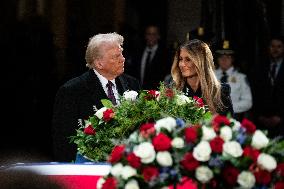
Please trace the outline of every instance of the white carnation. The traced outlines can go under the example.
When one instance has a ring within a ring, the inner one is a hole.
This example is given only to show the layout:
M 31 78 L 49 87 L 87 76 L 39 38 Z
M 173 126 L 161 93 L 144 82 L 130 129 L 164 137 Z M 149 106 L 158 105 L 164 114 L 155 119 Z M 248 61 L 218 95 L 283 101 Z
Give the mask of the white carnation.
M 102 119 L 103 117 L 103 112 L 104 112 L 108 109 L 106 107 L 102 107 L 102 108 L 98 110 L 95 114 L 99 119 Z
M 96 187 L 98 189 L 102 189 L 103 184 L 105 183 L 105 179 L 102 177 L 101 176 L 97 182 Z
M 149 163 L 153 162 L 155 158 L 156 153 L 154 149 L 154 145 L 153 147 L 152 143 L 148 142 L 144 142 L 140 144 L 139 145 L 134 147 L 134 153 L 136 156 L 141 158 L 141 162 L 146 164 Z
M 235 123 L 234 124 L 232 127 L 233 132 L 234 131 L 238 131 L 240 129 L 241 125 L 241 123 L 240 122 L 236 120 L 231 118 L 230 121 L 231 122 Z
M 131 179 L 131 180 L 127 182 L 124 189 L 140 189 L 137 181 L 133 179 Z
M 161 129 L 164 128 L 168 130 L 169 132 L 173 132 L 172 131 L 176 126 L 176 120 L 172 117 L 168 117 L 161 119 L 156 122 L 155 126 L 154 126 L 157 132 L 160 132 Z
M 257 163 L 261 168 L 270 172 L 272 171 L 276 168 L 277 164 L 277 163 L 274 157 L 268 154 L 262 153 L 258 156 Z
M 126 100 L 131 101 L 135 101 L 138 95 L 139 94 L 135 91 L 125 91 L 123 94 L 123 96 Z
M 238 176 L 237 180 L 238 184 L 240 184 L 241 187 L 247 189 L 253 188 L 253 185 L 254 187 L 256 181 L 255 177 L 251 172 L 247 171 L 242 171 Z
M 189 97 L 188 97 L 184 95 L 177 95 L 177 104 L 179 105 L 183 105 L 190 102 L 190 101 Z
M 119 177 L 121 172 L 123 168 L 123 165 L 120 163 L 116 163 L 118 164 L 113 165 L 110 171 L 113 176 L 118 177 Z
M 212 152 L 209 142 L 205 141 L 202 141 L 194 148 L 193 152 L 193 156 L 196 160 L 204 162 L 209 160 L 210 158 L 211 152 Z
M 172 147 L 179 149 L 183 148 L 184 146 L 184 140 L 183 139 L 179 137 L 175 137 L 171 142 Z
M 206 183 L 210 181 L 213 177 L 213 172 L 206 166 L 200 166 L 196 169 L 195 174 L 195 176 L 197 179 L 198 180 L 202 183 Z
M 236 158 L 241 156 L 243 152 L 241 145 L 238 142 L 234 141 L 228 141 L 230 142 L 225 142 L 223 145 L 223 155 L 225 156 L 229 155 L 234 157 Z
M 137 175 L 137 170 L 131 167 L 132 166 L 125 165 L 127 166 L 124 166 L 121 172 L 121 175 L 124 180 L 126 180 L 131 177 Z
M 226 143 L 226 141 L 230 141 L 232 138 L 232 129 L 228 126 L 223 126 L 220 130 L 220 136 Z
M 269 141 L 269 140 L 263 132 L 259 130 L 256 130 L 252 138 L 251 144 L 254 148 L 259 149 L 265 148 L 268 145 Z
M 170 153 L 167 151 L 161 151 L 163 152 L 158 152 L 156 158 L 157 161 L 159 165 L 161 165 L 163 167 L 167 167 L 172 166 L 173 162 L 173 160 Z
M 209 141 L 216 137 L 216 134 L 213 128 L 205 126 L 202 126 L 202 140 L 206 140 Z

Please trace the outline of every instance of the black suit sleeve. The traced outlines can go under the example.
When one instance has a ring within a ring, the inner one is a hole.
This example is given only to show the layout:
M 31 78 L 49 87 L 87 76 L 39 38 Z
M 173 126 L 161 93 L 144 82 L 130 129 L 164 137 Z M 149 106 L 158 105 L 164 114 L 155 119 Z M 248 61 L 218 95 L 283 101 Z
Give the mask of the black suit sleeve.
M 56 161 L 61 161 L 66 162 L 71 161 L 75 159 L 76 151 L 76 147 L 74 143 L 70 143 L 70 136 L 76 135 L 76 129 L 78 126 L 78 120 L 76 120 L 77 114 L 76 110 L 77 112 L 76 98 L 74 94 L 70 88 L 63 86 L 58 91 L 55 100 L 53 116 L 53 147 L 54 157 Z

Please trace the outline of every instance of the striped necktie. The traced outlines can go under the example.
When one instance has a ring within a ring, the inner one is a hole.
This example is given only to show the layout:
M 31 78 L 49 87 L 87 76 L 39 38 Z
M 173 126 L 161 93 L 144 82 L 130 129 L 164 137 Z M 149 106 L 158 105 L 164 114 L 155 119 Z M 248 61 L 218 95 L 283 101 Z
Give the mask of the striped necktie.
M 114 94 L 112 88 L 114 85 L 111 81 L 108 81 L 107 85 L 106 83 L 107 91 L 108 98 L 112 101 L 113 105 L 117 105 L 116 99 Z

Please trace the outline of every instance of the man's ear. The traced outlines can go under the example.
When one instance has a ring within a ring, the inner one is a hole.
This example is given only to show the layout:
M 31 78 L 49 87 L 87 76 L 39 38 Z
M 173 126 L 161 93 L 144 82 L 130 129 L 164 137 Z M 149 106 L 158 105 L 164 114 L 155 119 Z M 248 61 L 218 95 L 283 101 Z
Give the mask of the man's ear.
M 96 68 L 101 69 L 103 68 L 103 62 L 99 59 L 98 59 L 94 61 L 94 64 Z

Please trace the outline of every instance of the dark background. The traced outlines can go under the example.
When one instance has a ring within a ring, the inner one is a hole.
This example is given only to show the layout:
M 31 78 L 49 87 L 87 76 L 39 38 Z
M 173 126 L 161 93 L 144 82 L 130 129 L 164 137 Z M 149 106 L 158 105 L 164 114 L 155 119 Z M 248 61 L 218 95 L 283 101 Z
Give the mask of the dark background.
M 266 51 L 265 47 L 270 36 L 281 33 L 282 24 L 282 0 L 228 0 L 176 1 L 176 3 L 182 3 L 189 7 L 194 3 L 198 4 L 199 10 L 192 10 L 196 17 L 192 18 L 180 8 L 172 7 L 173 2 L 162 0 L 101 0 L 5 0 L 0 2 L 0 27 L 1 95 L 0 151 L 2 156 L 13 155 L 23 156 L 34 155 L 47 160 L 52 160 L 51 143 L 51 121 L 53 101 L 58 87 L 67 80 L 86 71 L 84 56 L 88 39 L 95 34 L 107 32 L 117 32 L 125 36 L 124 53 L 127 58 L 137 46 L 142 43 L 144 27 L 148 24 L 157 24 L 161 29 L 161 35 L 168 48 L 174 50 L 175 44 L 181 42 L 180 38 L 170 38 L 171 34 L 186 36 L 180 32 L 188 26 L 188 32 L 194 31 L 195 27 L 193 23 L 198 23 L 198 26 L 204 27 L 208 38 L 213 41 L 213 49 L 222 39 L 229 39 L 237 54 L 238 65 L 243 72 L 249 74 L 252 67 L 258 63 Z M 169 17 L 174 12 L 180 13 L 188 22 L 180 24 L 181 28 L 171 28 L 173 20 L 180 18 Z

